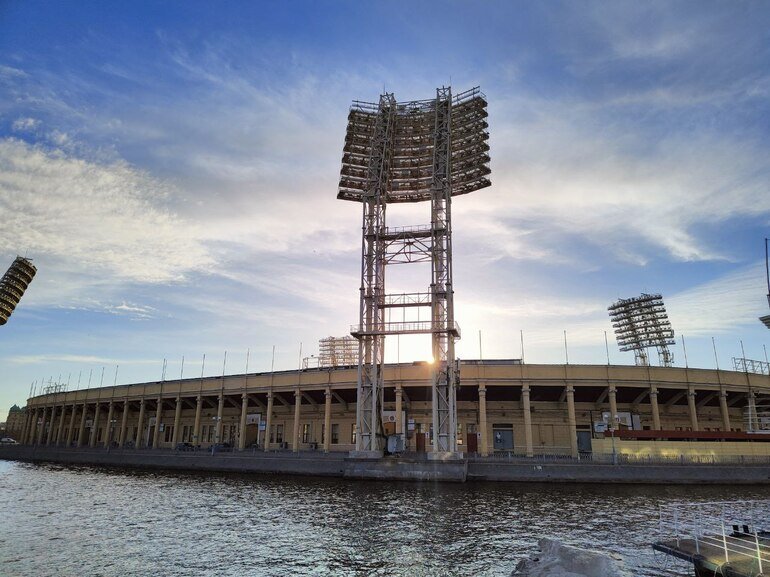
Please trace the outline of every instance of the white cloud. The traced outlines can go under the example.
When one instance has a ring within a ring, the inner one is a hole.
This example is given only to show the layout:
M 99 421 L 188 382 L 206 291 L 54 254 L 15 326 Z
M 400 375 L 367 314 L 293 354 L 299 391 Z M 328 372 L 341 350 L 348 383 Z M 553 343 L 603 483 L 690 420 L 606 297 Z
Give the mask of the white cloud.
M 654 254 L 678 261 L 720 260 L 736 258 L 725 247 L 714 244 L 699 233 L 701 225 L 770 214 L 770 199 L 765 185 L 770 163 L 764 143 L 749 137 L 723 133 L 704 127 L 662 129 L 654 135 L 642 127 L 611 123 L 612 113 L 601 107 L 532 98 L 494 104 L 490 122 L 497 123 L 492 133 L 492 189 L 481 190 L 463 205 L 463 223 L 492 254 L 529 258 L 554 257 L 565 250 L 565 238 L 579 238 L 612 252 L 617 260 L 644 263 Z
M 764 263 L 757 263 L 751 266 L 741 268 L 714 280 L 685 290 L 666 299 L 667 308 L 672 325 L 677 333 L 695 337 L 732 332 L 739 327 L 747 325 L 759 325 L 758 317 L 767 312 L 767 303 L 765 295 Z
M 18 132 L 27 132 L 36 130 L 40 125 L 40 121 L 34 118 L 28 117 L 19 118 L 12 123 L 12 130 Z
M 0 210 L 4 215 L 3 226 L 0 230 L 0 250 L 8 253 L 25 252 L 43 261 L 52 261 L 94 280 L 105 275 L 125 282 L 158 283 L 182 280 L 189 271 L 205 270 L 213 262 L 199 239 L 199 225 L 181 220 L 165 206 L 172 189 L 167 185 L 123 163 L 101 164 L 72 156 L 59 148 L 46 149 L 13 139 L 0 140 Z
M 21 355 L 5 357 L 5 361 L 17 364 L 33 364 L 56 363 L 91 364 L 111 365 L 130 364 L 157 364 L 157 359 L 148 360 L 137 359 L 133 359 L 128 360 L 122 359 L 89 355 L 63 354 L 48 354 L 46 355 Z

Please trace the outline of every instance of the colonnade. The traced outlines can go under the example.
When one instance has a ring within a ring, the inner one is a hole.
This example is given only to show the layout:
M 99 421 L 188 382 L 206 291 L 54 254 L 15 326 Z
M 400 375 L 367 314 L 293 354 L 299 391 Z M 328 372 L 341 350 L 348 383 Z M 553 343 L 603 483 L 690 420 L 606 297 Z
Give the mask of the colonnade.
M 348 377 L 340 383 L 335 372 L 329 370 L 326 384 L 299 385 L 306 371 L 287 373 L 281 388 L 271 386 L 272 378 L 247 388 L 248 379 L 240 390 L 225 386 L 225 379 L 219 382 L 218 390 L 204 389 L 202 379 L 198 391 L 184 390 L 181 382 L 177 391 L 135 395 L 136 385 L 125 387 L 126 396 L 121 398 L 113 394 L 106 400 L 99 389 L 93 391 L 102 398 L 91 399 L 84 391 L 71 392 L 79 398 L 75 401 L 59 400 L 54 394 L 29 400 L 20 441 L 27 444 L 85 447 L 133 446 L 158 448 L 190 440 L 194 446 L 209 443 L 201 435 L 204 409 L 214 422 L 213 443 L 223 441 L 223 423 L 226 417 L 238 431 L 236 449 L 245 450 L 249 410 L 259 407 L 262 439 L 259 448 L 266 451 L 277 447 L 278 436 L 271 445 L 270 435 L 277 414 L 281 414 L 281 423 L 292 422 L 290 442 L 291 450 L 299 451 L 302 419 L 321 429 L 319 448 L 326 452 L 332 451 L 333 407 L 339 417 L 344 414 L 346 424 L 355 421 L 354 385 Z M 569 366 L 535 366 L 535 371 L 556 373 L 559 368 L 564 369 L 560 378 L 511 378 L 504 371 L 519 371 L 523 377 L 528 367 L 506 365 L 489 368 L 466 379 L 467 367 L 463 367 L 463 387 L 476 393 L 458 402 L 458 410 L 464 417 L 462 423 L 473 426 L 478 432 L 477 453 L 488 456 L 494 449 L 491 445 L 490 415 L 505 415 L 502 406 L 514 416 L 524 442 L 517 449 L 530 457 L 536 453 L 534 427 L 542 425 L 542 417 L 532 415 L 545 402 L 556 411 L 558 421 L 568 432 L 565 449 L 576 457 L 579 451 L 578 431 L 586 429 L 586 405 L 609 414 L 609 428 L 617 427 L 619 422 L 619 392 L 624 391 L 623 413 L 644 403 L 645 429 L 663 431 L 660 400 L 661 388 L 667 389 L 663 398 L 666 415 L 673 406 L 683 415 L 676 427 L 700 432 L 699 411 L 708 406 L 719 412 L 719 428 L 729 432 L 742 402 L 749 412 L 756 414 L 755 389 L 770 391 L 770 379 L 760 387 L 737 384 L 739 374 L 723 371 L 699 383 L 690 382 L 688 372 L 675 368 L 686 377 L 679 381 L 652 380 L 646 371 L 647 385 L 642 387 L 641 367 L 618 367 L 628 374 L 626 381 L 596 378 L 572 379 L 568 373 Z M 420 412 L 413 409 L 414 390 L 427 388 L 421 379 L 392 379 L 387 406 L 395 411 L 395 433 L 405 438 L 412 430 L 404 420 L 405 410 L 411 417 Z M 488 400 L 490 390 L 504 390 L 512 396 L 504 402 L 496 392 L 494 403 Z M 561 392 L 557 400 L 543 401 L 542 390 Z M 173 423 L 173 432 L 161 439 L 161 422 L 166 428 Z M 173 418 L 163 423 L 164 413 L 172 405 Z M 602 391 L 589 402 L 586 391 Z M 604 367 L 587 367 L 595 372 L 610 370 Z M 313 404 L 311 416 L 302 407 Z M 636 399 L 629 403 L 629 387 Z M 181 430 L 184 419 L 186 433 L 184 439 Z M 533 391 L 542 393 L 534 401 Z M 499 375 L 488 376 L 497 368 Z M 276 413 L 276 401 L 281 403 Z

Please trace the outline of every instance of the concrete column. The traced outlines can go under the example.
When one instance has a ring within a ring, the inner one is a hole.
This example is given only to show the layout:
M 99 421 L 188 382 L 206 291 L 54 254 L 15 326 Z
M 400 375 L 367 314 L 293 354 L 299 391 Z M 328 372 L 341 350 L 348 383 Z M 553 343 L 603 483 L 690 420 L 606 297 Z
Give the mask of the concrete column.
M 34 444 L 34 433 L 37 421 L 37 410 L 28 407 L 28 419 L 29 419 L 25 433 L 25 444 L 30 445 Z
M 95 408 L 94 416 L 89 443 L 89 447 L 93 448 L 96 445 L 98 433 L 98 424 L 100 413 L 100 407 L 97 401 Z
M 35 416 L 36 412 L 27 404 L 26 411 L 25 424 L 22 437 L 22 441 L 24 445 L 32 444 L 32 439 L 33 421 L 36 417 Z
M 614 429 L 618 429 L 618 416 L 616 394 L 616 389 L 615 385 L 610 385 L 609 388 L 608 394 L 610 410 L 610 418 L 611 420 L 610 427 Z
M 224 396 L 223 392 L 220 392 L 218 402 L 218 406 L 216 426 L 216 431 L 215 442 L 218 443 L 222 442 L 222 424 L 224 404 Z
M 201 419 L 202 407 L 203 403 L 202 396 L 198 394 L 197 398 L 195 418 L 193 434 L 192 438 L 193 440 L 193 444 L 197 446 L 200 442 Z
M 578 445 L 577 440 L 576 419 L 574 393 L 574 388 L 568 385 L 566 391 L 566 395 L 568 414 L 568 423 L 571 455 L 574 459 L 578 457 Z
M 662 430 L 661 426 L 660 415 L 658 400 L 658 391 L 656 387 L 652 386 L 650 390 L 650 403 L 651 407 L 653 424 L 652 427 L 653 430 Z
M 755 394 L 753 391 L 749 391 L 747 399 L 748 403 L 748 410 L 749 424 L 748 431 L 753 432 L 757 430 L 758 420 L 756 410 L 755 398 Z
M 69 447 L 71 446 L 74 438 L 74 432 L 76 413 L 77 406 L 74 402 L 71 406 L 71 412 L 70 419 L 66 441 L 66 446 Z
M 118 443 L 120 448 L 123 448 L 125 444 L 127 427 L 127 420 L 129 409 L 129 403 L 127 399 L 124 401 L 123 408 Z
M 28 444 L 32 445 L 36 444 L 37 436 L 36 437 L 37 429 L 37 425 L 39 417 L 39 411 L 37 408 L 32 411 L 32 421 L 30 424 L 27 441 Z
M 29 406 L 27 406 L 25 412 L 25 416 L 22 428 L 21 434 L 19 435 L 18 442 L 21 444 L 26 444 L 26 441 L 28 433 L 29 424 L 31 417 L 31 411 Z
M 56 407 L 54 403 L 51 408 L 50 422 L 48 430 L 46 437 L 46 445 L 50 446 L 52 442 L 55 425 Z
M 395 433 L 404 439 L 404 435 L 402 418 L 403 406 L 403 391 L 401 383 L 397 383 L 395 389 L 395 410 L 396 414 L 395 429 Z
M 727 394 L 723 387 L 719 395 L 720 411 L 723 423 L 722 430 L 728 432 L 731 430 L 731 426 L 728 406 L 727 403 Z
M 325 394 L 324 430 L 323 447 L 324 453 L 329 453 L 331 441 L 331 405 L 332 395 L 330 387 L 326 387 Z M 400 387 L 397 386 L 397 391 L 400 391 Z M 396 399 L 400 398 L 399 394 Z M 398 409 L 398 401 L 397 403 L 397 411 Z M 397 422 L 397 428 L 398 426 L 398 420 Z
M 176 447 L 176 446 L 179 441 L 179 432 L 181 416 L 182 404 L 181 397 L 177 397 L 176 402 L 174 422 L 174 427 L 172 439 L 172 447 Z
M 240 424 L 239 446 L 239 450 L 243 451 L 246 447 L 246 435 L 245 435 L 247 423 L 248 399 L 247 393 L 242 395 L 242 402 Z
M 296 388 L 295 393 L 295 404 L 294 417 L 293 440 L 293 452 L 298 452 L 299 448 L 299 432 L 301 403 L 301 399 L 302 399 L 300 390 Z
M 83 402 L 81 417 L 78 434 L 77 441 L 77 447 L 82 447 L 85 442 L 85 427 L 87 415 L 87 404 Z
M 48 410 L 45 406 L 39 411 L 41 412 L 40 419 L 40 429 L 37 433 L 37 444 L 42 445 L 45 438 L 45 426 L 46 420 L 48 416 Z
M 143 438 L 143 434 L 145 411 L 145 401 L 143 397 L 140 401 L 139 413 L 138 417 L 137 430 L 135 442 L 135 448 L 139 448 L 142 446 Z
M 111 400 L 108 405 L 108 413 L 106 425 L 105 430 L 104 447 L 107 449 L 112 441 L 113 426 L 114 408 L 114 404 Z
M 273 393 L 268 391 L 267 396 L 266 423 L 266 427 L 264 443 L 264 451 L 266 452 L 270 450 L 270 444 L 271 424 L 273 409 Z
M 28 406 L 25 411 L 25 415 L 22 427 L 21 432 L 18 436 L 17 441 L 22 445 L 26 443 L 26 439 L 28 430 L 29 423 L 31 416 L 29 407 Z
M 60 419 L 59 420 L 58 429 L 56 434 L 55 443 L 58 447 L 62 442 L 63 433 L 64 429 L 64 422 L 66 414 L 66 404 L 62 403 Z
M 521 397 L 524 423 L 525 443 L 526 457 L 532 457 L 534 453 L 533 446 L 532 424 L 531 417 L 530 388 L 528 384 L 522 385 L 522 395 Z
M 480 436 L 479 449 L 480 456 L 488 456 L 489 454 L 487 428 L 486 388 L 484 384 L 480 384 L 478 389 L 479 399 L 479 432 Z
M 159 449 L 160 433 L 160 427 L 162 419 L 163 403 L 163 399 L 159 396 L 157 400 L 156 407 L 156 421 L 153 438 L 152 449 Z
M 695 401 L 696 393 L 693 387 L 689 385 L 687 395 L 688 405 L 692 431 L 696 432 L 699 431 L 696 403 Z

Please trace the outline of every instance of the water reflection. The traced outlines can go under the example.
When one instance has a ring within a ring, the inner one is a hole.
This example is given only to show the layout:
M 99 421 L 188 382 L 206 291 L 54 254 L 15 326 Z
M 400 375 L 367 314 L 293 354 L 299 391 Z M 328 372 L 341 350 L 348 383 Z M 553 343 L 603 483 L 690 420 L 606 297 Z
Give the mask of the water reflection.
M 575 544 L 621 553 L 639 576 L 688 575 L 685 566 L 661 568 L 648 545 L 656 529 L 659 504 L 684 500 L 706 501 L 729 498 L 768 498 L 770 491 L 763 487 L 665 487 L 593 485 L 475 484 L 453 485 L 367 482 L 354 483 L 337 480 L 145 472 L 0 462 L 0 514 L 5 530 L 0 533 L 0 575 L 188 576 L 192 575 L 265 576 L 310 575 L 509 576 L 518 559 L 531 552 L 540 536 L 550 536 Z

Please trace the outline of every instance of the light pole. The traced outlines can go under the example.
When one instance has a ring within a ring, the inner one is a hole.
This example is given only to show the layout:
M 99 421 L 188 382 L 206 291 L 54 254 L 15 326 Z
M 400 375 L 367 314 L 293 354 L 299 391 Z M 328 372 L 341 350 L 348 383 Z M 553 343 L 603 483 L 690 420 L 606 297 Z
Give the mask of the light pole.
M 109 423 L 107 442 L 107 451 L 109 452 L 112 446 L 112 441 L 114 434 L 114 430 L 115 424 L 117 420 L 113 418 Z
M 215 443 L 211 447 L 211 451 L 212 455 L 215 454 L 216 447 L 220 441 L 219 434 L 220 428 L 217 424 L 221 421 L 221 417 L 217 416 L 213 416 L 211 421 L 214 421 L 215 425 L 216 434 L 215 439 Z

